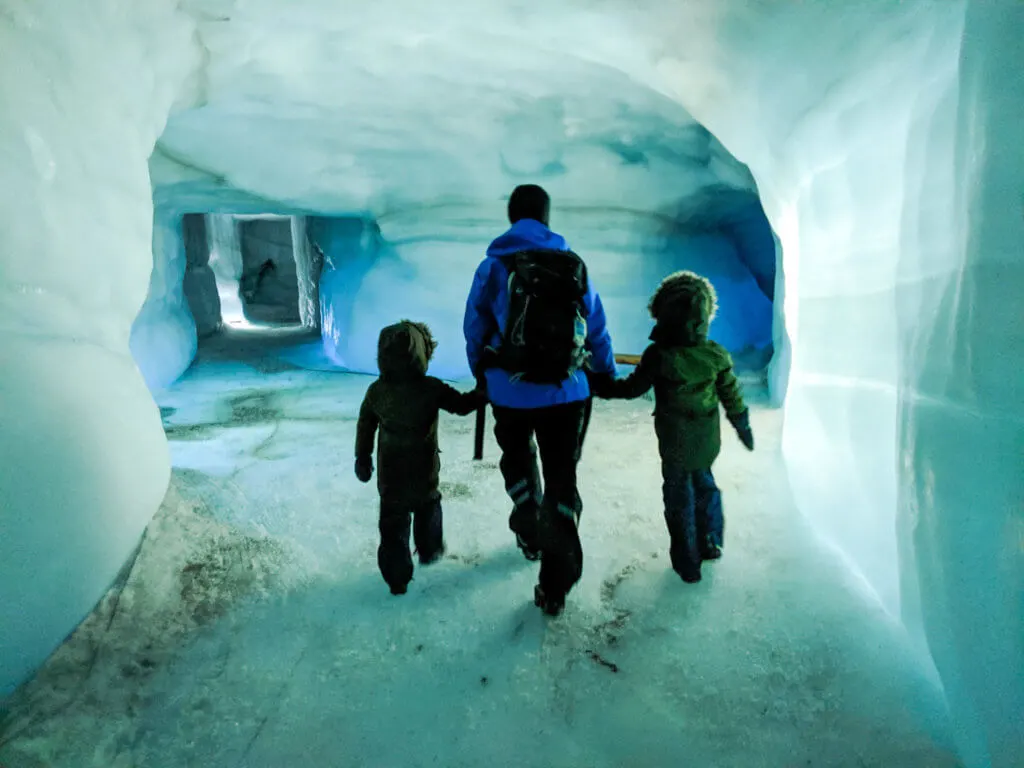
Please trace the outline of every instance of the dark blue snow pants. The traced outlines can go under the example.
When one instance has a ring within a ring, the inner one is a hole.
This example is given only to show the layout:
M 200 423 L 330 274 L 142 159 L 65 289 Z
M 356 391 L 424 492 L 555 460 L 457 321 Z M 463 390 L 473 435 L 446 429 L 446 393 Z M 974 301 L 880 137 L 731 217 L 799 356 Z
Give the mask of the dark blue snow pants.
M 722 547 L 724 524 L 721 495 L 710 470 L 679 470 L 669 462 L 663 462 L 663 494 L 665 509 L 665 518 L 670 538 L 670 555 L 673 569 L 684 578 L 694 578 L 699 577 L 702 554 L 709 544 Z
M 580 458 L 588 408 L 587 400 L 542 408 L 518 410 L 493 406 L 496 439 L 502 451 L 500 466 L 508 493 L 515 505 L 509 526 L 529 548 L 543 551 L 538 584 L 551 601 L 562 601 L 582 576 L 583 554 L 578 532 L 582 504 L 577 485 L 577 468 Z M 541 469 L 536 465 L 539 446 Z M 543 491 L 539 480 L 543 473 Z
M 421 564 L 431 563 L 443 553 L 443 515 L 440 498 L 427 502 L 413 509 L 381 507 L 379 520 L 380 542 L 378 550 L 378 563 L 381 574 L 392 590 L 405 588 L 412 579 L 413 563 L 410 548 L 410 529 Z

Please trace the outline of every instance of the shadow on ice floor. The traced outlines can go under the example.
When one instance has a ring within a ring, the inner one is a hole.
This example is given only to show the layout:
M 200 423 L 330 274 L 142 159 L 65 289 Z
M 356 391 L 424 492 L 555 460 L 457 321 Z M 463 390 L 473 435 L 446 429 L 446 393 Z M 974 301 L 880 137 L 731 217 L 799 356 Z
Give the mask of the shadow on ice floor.
M 331 766 L 816 766 L 956 767 L 940 694 L 896 628 L 809 531 L 793 508 L 778 451 L 781 413 L 757 408 L 753 418 L 759 450 L 748 455 L 730 434 L 716 468 L 727 510 L 725 559 L 706 567 L 702 584 L 686 586 L 668 569 L 658 464 L 648 402 L 597 404 L 581 470 L 585 572 L 562 618 L 545 620 L 531 603 L 536 566 L 523 560 L 513 546 L 493 439 L 482 462 L 472 462 L 472 419 L 443 418 L 441 428 L 447 559 L 417 573 L 408 596 L 392 598 L 375 570 L 376 499 L 373 487 L 357 484 L 351 473 L 355 416 L 369 377 L 299 369 L 281 361 L 310 352 L 293 332 L 271 338 L 230 334 L 210 345 L 180 383 L 158 397 L 173 455 L 173 484 L 129 574 L 30 683 L 13 698 L 0 732 L 0 763 L 9 768 L 52 766 Z

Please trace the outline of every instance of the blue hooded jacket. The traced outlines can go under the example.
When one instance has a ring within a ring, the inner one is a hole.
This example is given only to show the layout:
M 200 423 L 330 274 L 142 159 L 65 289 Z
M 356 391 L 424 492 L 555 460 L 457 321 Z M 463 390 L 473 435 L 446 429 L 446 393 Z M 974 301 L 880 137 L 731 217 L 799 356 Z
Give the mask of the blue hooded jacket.
M 464 323 L 468 362 L 474 372 L 487 346 L 497 348 L 507 322 L 508 298 L 508 271 L 498 257 L 533 248 L 568 250 L 565 239 L 537 220 L 522 219 L 493 241 L 487 249 L 487 256 L 477 269 L 467 302 Z M 542 384 L 512 380 L 509 373 L 498 368 L 489 368 L 485 374 L 490 402 L 500 407 L 523 409 L 543 408 L 587 399 L 590 395 L 589 384 L 584 371 L 578 371 L 560 384 Z M 598 373 L 615 373 L 615 366 L 611 340 L 607 330 L 605 313 L 599 296 L 588 277 L 588 291 L 584 299 L 588 325 L 587 348 L 591 353 L 591 369 Z

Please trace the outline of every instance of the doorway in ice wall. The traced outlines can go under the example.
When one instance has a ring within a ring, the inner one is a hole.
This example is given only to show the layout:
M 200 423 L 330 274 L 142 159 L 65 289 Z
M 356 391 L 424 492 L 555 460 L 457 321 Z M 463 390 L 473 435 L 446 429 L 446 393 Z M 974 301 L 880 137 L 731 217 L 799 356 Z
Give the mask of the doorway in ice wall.
M 239 281 L 239 293 L 243 314 L 249 323 L 275 325 L 297 325 L 301 323 L 298 280 L 294 245 L 290 218 L 282 217 L 241 219 L 238 225 L 242 270 Z
M 181 215 L 180 232 L 186 258 L 183 291 L 196 326 L 197 358 L 230 356 L 260 351 L 271 356 L 318 337 L 320 325 L 319 298 L 320 263 L 317 250 L 306 235 L 305 217 L 270 213 L 210 212 Z
M 187 266 L 184 278 L 184 293 L 196 323 L 197 336 L 201 340 L 222 328 L 278 328 L 299 326 L 318 331 L 320 323 L 319 296 L 320 261 L 318 252 L 306 235 L 305 217 L 270 214 L 190 213 L 181 217 L 181 231 Z

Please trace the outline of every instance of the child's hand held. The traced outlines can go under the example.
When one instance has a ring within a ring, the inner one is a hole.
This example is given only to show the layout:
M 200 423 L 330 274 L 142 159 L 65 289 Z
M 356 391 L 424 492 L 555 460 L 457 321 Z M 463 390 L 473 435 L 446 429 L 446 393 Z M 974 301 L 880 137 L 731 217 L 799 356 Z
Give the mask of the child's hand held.
M 363 483 L 369 482 L 373 474 L 373 461 L 368 457 L 356 458 L 355 465 L 355 473 L 358 480 Z

